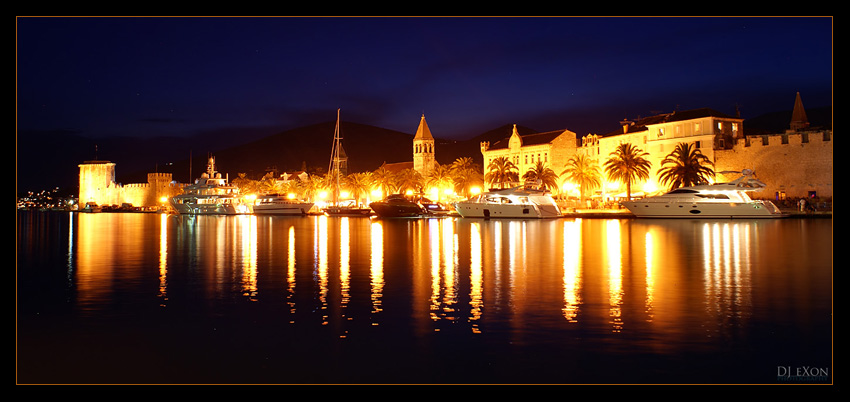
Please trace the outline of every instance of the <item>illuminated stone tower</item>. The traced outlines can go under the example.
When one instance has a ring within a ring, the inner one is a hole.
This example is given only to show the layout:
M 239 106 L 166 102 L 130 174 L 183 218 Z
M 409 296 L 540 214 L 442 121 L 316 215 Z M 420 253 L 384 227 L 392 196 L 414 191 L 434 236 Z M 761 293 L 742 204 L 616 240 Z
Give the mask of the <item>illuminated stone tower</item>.
M 414 169 L 424 177 L 428 175 L 434 167 L 435 163 L 435 155 L 434 148 L 435 142 L 423 114 L 420 121 L 418 128 L 413 140 L 413 155 Z
M 87 161 L 79 165 L 80 170 L 79 177 L 79 202 L 83 205 L 88 202 L 94 202 L 98 205 L 106 205 L 114 203 L 110 193 L 115 181 L 115 163 L 104 161 L 94 160 L 96 161 Z

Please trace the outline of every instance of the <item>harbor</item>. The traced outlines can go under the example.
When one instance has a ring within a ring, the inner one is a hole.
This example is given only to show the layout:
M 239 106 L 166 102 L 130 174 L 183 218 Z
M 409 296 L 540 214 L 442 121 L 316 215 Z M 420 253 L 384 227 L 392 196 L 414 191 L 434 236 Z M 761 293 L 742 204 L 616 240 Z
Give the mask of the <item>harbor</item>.
M 723 220 L 619 219 L 621 212 L 606 212 L 606 217 L 543 219 L 488 219 L 449 217 L 434 219 L 376 219 L 324 216 L 198 215 L 18 212 L 18 383 L 59 384 L 788 384 L 829 384 L 832 380 L 832 219 L 757 219 Z M 817 377 L 786 376 L 782 370 L 802 366 L 817 369 Z

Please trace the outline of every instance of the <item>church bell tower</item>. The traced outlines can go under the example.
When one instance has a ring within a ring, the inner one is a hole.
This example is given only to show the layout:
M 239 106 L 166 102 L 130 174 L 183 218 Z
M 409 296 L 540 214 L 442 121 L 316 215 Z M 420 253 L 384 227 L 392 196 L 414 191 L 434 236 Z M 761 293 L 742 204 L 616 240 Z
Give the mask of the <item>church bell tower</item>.
M 435 164 L 435 155 L 434 148 L 435 142 L 423 114 L 419 125 L 413 140 L 413 155 L 414 169 L 424 177 L 429 175 Z

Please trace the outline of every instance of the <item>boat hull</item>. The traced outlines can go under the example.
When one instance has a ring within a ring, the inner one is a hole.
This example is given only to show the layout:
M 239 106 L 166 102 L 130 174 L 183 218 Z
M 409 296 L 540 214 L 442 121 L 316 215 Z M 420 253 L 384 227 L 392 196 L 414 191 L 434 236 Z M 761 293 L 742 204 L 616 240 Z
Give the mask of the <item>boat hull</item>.
M 279 203 L 275 204 L 258 204 L 253 207 L 253 213 L 256 215 L 288 215 L 293 216 L 306 215 L 313 206 L 313 203 Z
M 417 217 L 425 213 L 422 207 L 414 203 L 394 203 L 374 202 L 369 205 L 378 217 Z
M 234 215 L 246 213 L 248 212 L 247 206 L 241 204 L 231 199 L 195 198 L 187 198 L 175 197 L 170 200 L 170 204 L 178 214 L 185 215 Z
M 496 204 L 459 202 L 455 204 L 455 209 L 460 216 L 466 218 L 506 218 L 537 219 L 556 218 L 561 217 L 560 210 L 554 205 L 514 204 Z
M 371 216 L 372 211 L 370 208 L 348 207 L 328 207 L 322 210 L 326 215 L 331 216 L 358 217 L 366 217 Z
M 669 219 L 720 218 L 781 218 L 788 215 L 783 214 L 771 203 L 762 201 L 740 202 L 704 202 L 700 203 L 686 202 L 665 202 L 641 200 L 628 201 L 621 203 L 637 218 L 665 218 Z

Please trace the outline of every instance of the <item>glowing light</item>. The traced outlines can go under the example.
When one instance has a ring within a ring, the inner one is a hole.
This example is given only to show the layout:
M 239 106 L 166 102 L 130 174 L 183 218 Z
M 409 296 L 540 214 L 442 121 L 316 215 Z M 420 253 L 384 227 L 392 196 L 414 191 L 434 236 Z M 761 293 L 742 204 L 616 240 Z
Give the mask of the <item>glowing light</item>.
M 440 191 L 439 193 L 439 188 L 434 187 L 430 189 L 429 188 L 429 193 L 432 198 L 436 199 L 439 197 Z
M 481 188 L 477 186 L 474 186 L 470 188 L 470 194 L 475 195 L 481 194 L 482 190 Z
M 287 196 L 288 199 L 292 200 L 296 198 L 296 194 L 292 193 L 288 193 Z
M 653 181 L 649 181 L 644 184 L 643 188 L 643 192 L 646 194 L 650 194 L 655 192 L 659 190 L 658 189 L 657 183 Z

